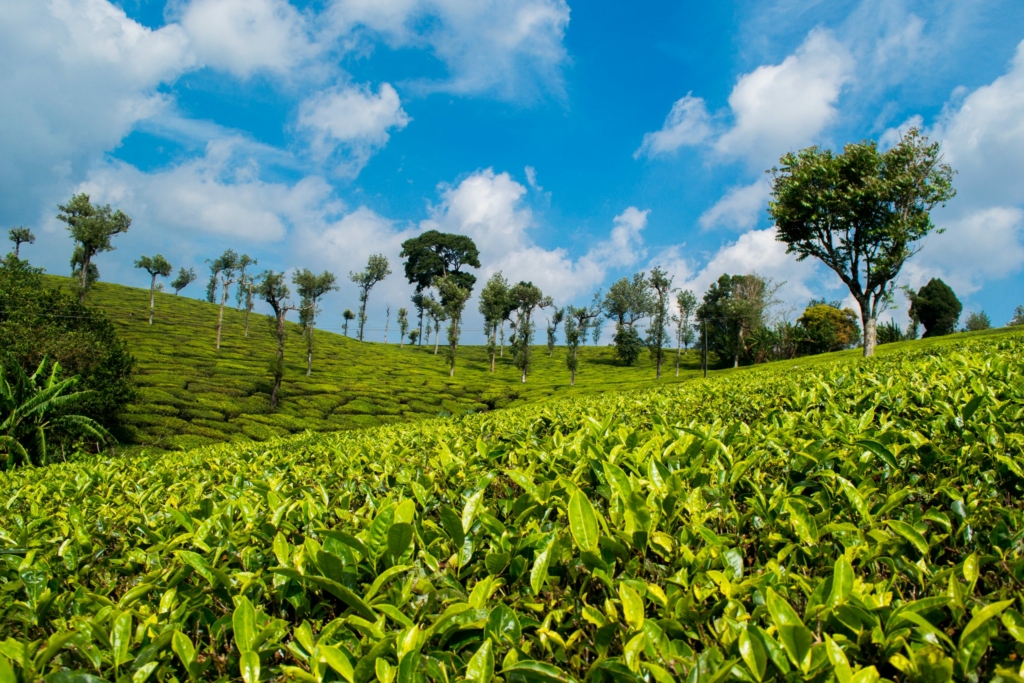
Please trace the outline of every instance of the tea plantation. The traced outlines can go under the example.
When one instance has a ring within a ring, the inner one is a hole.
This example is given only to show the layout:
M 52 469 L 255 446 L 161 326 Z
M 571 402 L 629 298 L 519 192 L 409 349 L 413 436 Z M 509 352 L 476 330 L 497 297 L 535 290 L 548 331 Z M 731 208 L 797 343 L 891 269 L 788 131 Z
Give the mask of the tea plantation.
M 262 440 L 304 431 L 331 431 L 367 427 L 446 414 L 458 415 L 517 405 L 561 395 L 581 395 L 653 385 L 655 370 L 646 352 L 635 367 L 619 366 L 610 347 L 583 347 L 578 385 L 571 389 L 562 347 L 549 357 L 545 347 L 535 348 L 535 367 L 524 385 L 507 349 L 492 376 L 484 347 L 461 347 L 455 377 L 449 377 L 443 352 L 435 356 L 433 346 L 399 348 L 399 344 L 361 343 L 336 331 L 317 330 L 312 377 L 306 378 L 305 343 L 298 324 L 288 324 L 283 398 L 276 412 L 268 408 L 272 380 L 268 368 L 276 343 L 268 317 L 252 314 L 247 338 L 243 312 L 226 307 L 221 350 L 215 348 L 218 306 L 186 297 L 157 292 L 155 323 L 148 325 L 149 290 L 97 282 L 86 302 L 106 312 L 138 361 L 136 375 L 141 392 L 126 417 L 133 443 L 169 450 L 233 441 Z M 686 356 L 682 380 L 697 376 L 700 362 L 693 351 Z M 68 287 L 68 278 L 49 276 L 49 283 Z M 392 319 L 389 339 L 397 343 L 398 332 Z M 668 370 L 662 383 L 675 383 L 674 370 Z
M 256 680 L 516 683 L 726 681 L 1019 680 L 1024 644 L 1024 503 L 1024 336 L 1010 333 L 862 361 L 783 366 L 648 391 L 562 399 L 482 414 L 271 441 L 226 444 L 181 452 L 74 463 L 0 473 L 0 681 L 91 681 Z

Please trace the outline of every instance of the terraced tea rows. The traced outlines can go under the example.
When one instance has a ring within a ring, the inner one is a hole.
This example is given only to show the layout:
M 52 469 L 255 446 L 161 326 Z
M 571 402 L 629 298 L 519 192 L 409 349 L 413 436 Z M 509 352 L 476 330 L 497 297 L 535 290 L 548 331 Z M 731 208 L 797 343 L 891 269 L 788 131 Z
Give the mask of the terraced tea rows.
M 744 374 L 652 392 L 572 399 L 468 417 L 92 463 L 0 474 L 0 633 L 0 680 L 241 680 L 491 682 L 801 680 L 1019 680 L 1024 627 L 1021 609 L 1024 465 L 1024 338 L 1008 335 L 995 343 L 982 341 L 862 362 Z

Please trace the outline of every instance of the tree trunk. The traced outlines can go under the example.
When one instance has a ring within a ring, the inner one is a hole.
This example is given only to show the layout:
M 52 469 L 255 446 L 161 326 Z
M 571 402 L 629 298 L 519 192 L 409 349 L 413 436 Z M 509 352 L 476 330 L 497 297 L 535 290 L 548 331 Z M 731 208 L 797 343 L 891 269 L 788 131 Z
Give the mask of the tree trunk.
M 877 341 L 877 323 L 876 319 L 872 317 L 868 317 L 864 322 L 864 357 L 870 357 L 874 355 Z
M 680 374 L 681 356 L 681 347 L 677 347 L 677 354 L 675 364 L 675 377 L 678 378 Z
M 83 248 L 83 262 L 81 265 L 80 297 L 80 303 L 84 305 L 85 299 L 86 289 L 89 259 L 86 255 L 84 247 Z
M 287 312 L 283 310 L 277 314 L 277 364 L 275 370 L 274 385 L 272 391 L 270 402 L 270 406 L 272 410 L 276 408 L 283 374 L 284 322 L 284 314 Z
M 659 350 L 656 361 L 656 379 L 659 380 L 661 379 L 662 369 L 662 356 L 659 348 Z
M 527 374 L 525 366 L 522 370 L 521 381 L 522 383 L 526 383 L 527 379 Z
M 219 350 L 221 346 L 221 339 L 223 316 L 224 309 L 228 295 L 228 284 L 225 280 L 223 287 L 222 301 L 220 306 L 218 323 L 217 328 L 217 332 L 216 349 Z
M 368 292 L 364 292 L 363 295 L 361 305 L 359 323 L 359 331 L 358 338 L 361 343 L 364 339 L 364 329 L 366 318 L 365 313 L 368 295 Z
M 435 357 L 438 353 L 439 347 L 439 325 L 435 324 L 435 346 L 434 353 Z
M 573 359 L 574 361 L 573 366 L 571 369 L 571 379 L 570 386 L 573 387 L 575 386 L 576 377 L 577 359 L 577 348 L 575 345 L 573 348 Z
M 390 321 L 390 307 L 387 311 L 386 323 L 384 333 L 383 343 L 387 345 L 387 339 Z
M 504 326 L 505 322 L 504 319 L 501 323 L 500 330 L 501 334 L 500 339 L 500 351 L 499 355 L 503 358 L 504 345 L 505 341 Z
M 154 309 L 155 297 L 155 281 L 157 275 L 153 274 L 151 280 L 151 288 L 150 292 L 151 296 L 150 306 L 149 325 L 153 324 Z

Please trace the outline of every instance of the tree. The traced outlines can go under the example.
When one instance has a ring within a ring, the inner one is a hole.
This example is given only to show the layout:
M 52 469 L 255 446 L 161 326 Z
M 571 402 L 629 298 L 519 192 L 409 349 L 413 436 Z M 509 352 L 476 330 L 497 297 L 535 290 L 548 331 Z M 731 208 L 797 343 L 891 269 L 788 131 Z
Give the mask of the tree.
M 411 345 L 415 346 L 420 336 L 420 330 L 417 328 L 412 328 L 408 333 L 408 338 Z
M 416 293 L 410 298 L 417 312 L 418 320 L 418 330 L 417 339 L 421 339 L 423 335 L 424 305 L 423 306 L 424 296 L 422 293 Z
M 1024 305 L 1018 305 L 1015 309 L 1013 317 L 1008 321 L 1007 326 L 1017 326 L 1024 325 Z
M 335 275 L 327 271 L 318 275 L 305 268 L 293 274 L 293 282 L 296 286 L 301 300 L 300 311 L 300 321 L 307 343 L 307 378 L 311 375 L 315 321 L 320 299 L 329 292 L 338 290 Z
M 549 357 L 553 355 L 558 325 L 562 323 L 564 319 L 565 312 L 565 308 L 558 308 L 553 311 L 548 323 L 547 330 L 547 346 Z
M 345 309 L 343 313 L 343 330 L 346 337 L 349 335 L 348 329 L 349 323 L 357 316 L 349 309 Z
M 73 196 L 67 204 L 58 206 L 59 212 L 56 219 L 65 222 L 75 244 L 75 248 L 71 259 L 72 277 L 78 279 L 79 301 L 84 303 L 86 293 L 99 274 L 93 260 L 97 253 L 112 251 L 111 237 L 128 231 L 132 220 L 120 210 L 114 211 L 109 204 L 103 206 L 91 204 L 89 195 L 81 193 Z
M 981 331 L 991 329 L 992 325 L 989 316 L 983 311 L 979 312 L 973 312 L 969 315 L 965 324 L 965 331 Z
M 190 268 L 187 270 L 183 267 L 181 267 L 175 279 L 171 282 L 171 286 L 175 291 L 175 295 L 178 295 L 180 291 L 196 280 L 197 278 L 194 268 Z
M 431 295 L 424 298 L 423 303 L 424 311 L 428 318 L 428 325 L 427 330 L 429 334 L 429 323 L 433 324 L 435 339 L 435 344 L 434 355 L 438 355 L 439 345 L 439 335 L 440 323 L 447 319 L 447 315 L 442 304 Z
M 129 428 L 121 422 L 122 411 L 134 398 L 137 392 L 133 376 L 135 361 L 113 323 L 101 312 L 81 303 L 78 296 L 70 295 L 58 287 L 47 287 L 39 270 L 11 254 L 0 262 L 0 362 L 14 362 L 30 375 L 46 359 L 61 366 L 64 377 L 79 376 L 77 390 L 85 393 L 74 411 L 94 420 L 119 438 L 130 438 Z
M 654 307 L 654 299 L 648 287 L 648 283 L 645 273 L 641 272 L 633 275 L 632 279 L 623 277 L 611 286 L 603 302 L 603 309 L 607 318 L 616 321 L 616 332 L 614 339 L 616 354 L 626 365 L 633 365 L 639 357 L 643 347 L 643 340 L 634 327 L 635 323 L 651 314 Z
M 358 340 L 363 342 L 366 318 L 366 309 L 369 292 L 376 284 L 392 273 L 387 258 L 382 254 L 377 254 L 369 257 L 366 269 L 359 272 L 350 272 L 349 277 L 359 288 L 359 295 L 360 305 L 358 327 Z
M 669 342 L 669 335 L 666 328 L 670 319 L 669 306 L 673 278 L 659 267 L 654 267 L 648 279 L 648 286 L 654 293 L 652 300 L 653 306 L 651 310 L 652 319 L 647 331 L 646 343 L 656 364 L 656 379 L 661 379 L 661 373 L 664 356 L 664 348 Z
M 20 244 L 35 244 L 36 237 L 30 229 L 22 227 L 16 227 L 9 230 L 9 238 L 15 245 L 14 257 L 20 257 Z
M 680 373 L 681 357 L 683 349 L 688 349 L 689 344 L 693 343 L 695 336 L 692 320 L 697 308 L 697 298 L 691 290 L 683 290 L 676 295 L 676 304 L 680 314 L 672 316 L 672 321 L 676 323 L 676 334 L 677 352 L 675 364 L 675 372 L 677 379 Z
M 891 319 L 886 322 L 878 326 L 877 333 L 877 344 L 880 345 L 898 342 L 906 340 L 907 338 L 900 326 L 895 320 Z
M 288 312 L 297 309 L 289 303 L 290 292 L 284 280 L 285 273 L 276 273 L 271 270 L 263 272 L 257 286 L 257 294 L 270 305 L 274 313 L 273 323 L 277 342 L 276 354 L 272 360 L 270 368 L 273 376 L 273 386 L 270 399 L 270 410 L 276 409 L 284 370 L 284 355 L 285 319 Z
M 397 320 L 400 330 L 400 348 L 404 348 L 405 338 L 409 328 L 408 309 L 403 307 L 398 310 Z
M 238 268 L 240 263 L 237 253 L 233 249 L 228 249 L 218 258 L 212 261 L 206 260 L 210 264 L 211 276 L 207 289 L 208 299 L 213 304 L 215 297 L 218 280 L 222 287 L 222 294 L 219 309 L 219 314 L 217 326 L 216 349 L 220 350 L 224 308 L 228 298 L 230 285 L 236 281 Z
M 248 267 L 258 265 L 258 260 L 252 258 L 246 254 L 242 254 L 238 259 L 237 264 L 238 275 L 236 291 L 236 296 L 237 310 L 242 311 L 245 305 L 247 309 L 251 307 L 252 293 L 252 285 L 254 280 L 246 271 Z
M 773 188 L 769 211 L 777 227 L 777 239 L 787 244 L 787 253 L 796 253 L 798 260 L 814 257 L 836 272 L 859 304 L 864 335 L 864 356 L 872 356 L 876 345 L 876 318 L 892 299 L 894 281 L 906 260 L 920 249 L 920 241 L 935 229 L 930 216 L 931 209 L 950 200 L 955 194 L 952 185 L 953 170 L 942 162 L 938 143 L 932 144 L 913 128 L 892 149 L 881 153 L 873 140 L 847 145 L 841 155 L 814 147 L 783 156 L 780 168 L 772 168 Z
M 504 339 L 504 324 L 511 312 L 512 308 L 509 283 L 500 271 L 490 277 L 481 292 L 478 308 L 484 319 L 485 331 L 488 337 L 488 354 L 490 358 L 490 371 L 494 373 L 496 353 L 503 355 Z M 500 352 L 497 351 L 499 327 L 501 334 L 501 343 Z
M 461 320 L 465 304 L 471 294 L 470 290 L 461 286 L 454 274 L 435 279 L 433 284 L 440 296 L 445 315 L 449 322 L 447 333 L 448 346 L 446 355 L 450 366 L 449 376 L 454 376 L 457 348 L 461 330 Z
M 589 307 L 578 307 L 568 306 L 565 310 L 565 317 L 564 330 L 567 348 L 566 363 L 571 375 L 570 386 L 575 386 L 576 377 L 579 365 L 578 356 L 578 349 L 581 344 L 585 344 L 589 328 L 598 320 L 602 313 L 600 305 L 600 293 L 595 296 L 594 303 Z
M 940 279 L 932 278 L 927 284 L 920 288 L 916 294 L 908 292 L 911 299 L 911 317 L 920 321 L 925 329 L 923 337 L 931 337 L 951 334 L 956 331 L 956 326 L 962 309 L 962 305 L 951 288 Z
M 471 273 L 462 272 L 462 267 L 480 268 L 479 252 L 473 240 L 467 236 L 440 232 L 435 230 L 430 230 L 403 242 L 400 257 L 406 259 L 404 267 L 405 274 L 410 284 L 415 284 L 417 294 L 432 286 L 435 280 L 452 274 L 458 286 L 471 292 L 477 278 Z
M 89 391 L 73 391 L 79 383 L 79 376 L 61 378 L 61 367 L 59 363 L 53 363 L 47 376 L 48 359 L 44 357 L 33 374 L 29 375 L 16 363 L 9 362 L 0 366 L 0 452 L 6 452 L 5 470 L 14 468 L 14 455 L 20 456 L 24 465 L 47 465 L 50 460 L 50 445 L 80 435 L 102 444 L 112 440 L 112 435 L 99 423 L 87 416 L 74 412 L 75 405 L 82 405 L 88 396 Z
M 515 366 L 521 370 L 521 382 L 526 382 L 532 359 L 532 344 L 534 331 L 532 317 L 535 310 L 545 308 L 552 305 L 551 297 L 545 297 L 540 289 L 531 283 L 521 281 L 510 290 L 510 300 L 516 313 L 515 332 L 513 343 L 513 355 Z
M 160 254 L 150 257 L 144 255 L 135 261 L 135 267 L 146 270 L 151 275 L 149 324 L 153 325 L 153 319 L 155 302 L 156 278 L 169 276 L 172 270 L 172 265 Z
M 383 343 L 387 345 L 387 337 L 389 329 L 390 321 L 390 304 L 386 308 L 386 321 L 384 331 Z
M 797 322 L 802 332 L 799 348 L 803 354 L 818 354 L 832 352 L 850 348 L 860 342 L 861 336 L 856 313 L 850 308 L 841 309 L 838 302 L 811 301 Z
M 729 305 L 729 313 L 738 323 L 737 331 L 739 336 L 736 346 L 736 353 L 734 357 L 734 367 L 738 367 L 741 357 L 749 355 L 750 349 L 748 339 L 759 330 L 770 325 L 769 310 L 780 303 L 775 295 L 782 283 L 776 283 L 770 278 L 765 278 L 755 273 L 733 277 L 733 285 Z

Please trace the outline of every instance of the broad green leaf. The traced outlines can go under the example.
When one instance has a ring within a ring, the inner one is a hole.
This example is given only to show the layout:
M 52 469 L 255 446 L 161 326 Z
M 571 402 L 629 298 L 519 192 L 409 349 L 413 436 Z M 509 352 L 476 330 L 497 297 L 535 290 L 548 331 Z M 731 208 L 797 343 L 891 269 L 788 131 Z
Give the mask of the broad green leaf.
M 621 499 L 625 502 L 629 500 L 632 489 L 628 476 L 625 473 L 619 466 L 613 463 L 605 461 L 602 464 L 605 476 L 613 492 Z
M 547 579 L 551 556 L 556 540 L 555 536 L 551 535 L 548 541 L 540 552 L 536 556 L 530 574 L 530 585 L 533 591 L 534 595 L 539 595 L 543 586 Z
M 13 666 L 6 656 L 0 654 L 0 683 L 17 683 L 17 678 L 15 674 Z
M 580 490 L 576 490 L 569 499 L 569 512 L 570 530 L 577 547 L 582 551 L 593 551 L 598 549 L 599 529 L 594 509 L 586 495 Z
M 980 575 L 980 562 L 976 553 L 973 553 L 967 557 L 963 564 L 963 572 L 965 580 L 970 584 L 972 588 L 977 581 Z
M 767 656 L 763 647 L 759 639 L 750 635 L 748 629 L 744 629 L 739 635 L 738 644 L 740 655 L 746 665 L 751 673 L 758 681 L 762 681 L 766 672 L 767 664 Z
M 854 585 L 855 575 L 852 566 L 845 556 L 840 556 L 835 563 L 833 573 L 832 588 L 826 604 L 830 608 L 834 608 L 844 603 L 852 590 Z
M 392 683 L 396 674 L 395 668 L 385 659 L 381 657 L 375 659 L 374 669 L 379 683 Z
M 571 680 L 557 667 L 553 665 L 533 660 L 523 660 L 503 669 L 501 674 L 518 673 L 523 675 L 528 679 L 543 681 L 545 683 L 571 683 Z
M 793 664 L 805 671 L 809 663 L 810 651 L 814 641 L 813 635 L 789 604 L 771 588 L 767 588 L 766 604 L 776 626 L 779 632 L 779 637 L 786 652 Z
M 1001 616 L 1001 620 L 1008 632 L 1020 643 L 1024 643 L 1024 615 L 1013 609 L 1007 609 Z
M 803 502 L 797 499 L 791 498 L 786 500 L 785 506 L 791 517 L 791 522 L 797 534 L 804 544 L 812 546 L 817 544 L 818 540 L 818 529 L 816 523 Z
M 851 482 L 840 476 L 836 475 L 835 478 L 839 483 L 845 495 L 864 523 L 870 526 L 872 523 L 872 519 L 867 502 L 861 493 Z
M 490 683 L 494 673 L 494 656 L 492 650 L 492 641 L 488 638 L 483 641 L 483 643 L 470 660 L 467 666 L 466 673 L 466 679 L 475 683 Z
M 339 648 L 329 645 L 319 645 L 320 653 L 324 661 L 338 674 L 350 683 L 353 683 L 353 668 L 349 660 L 346 656 Z
M 990 619 L 998 615 L 1013 604 L 1013 600 L 1007 600 L 990 604 L 976 611 L 961 634 L 960 639 L 960 646 L 962 647 L 967 639 L 978 629 Z
M 195 660 L 195 649 L 189 637 L 185 634 L 179 631 L 175 631 L 172 640 L 172 649 L 179 658 L 182 664 L 187 670 Z
M 911 543 L 920 554 L 924 557 L 928 557 L 929 548 L 928 544 L 924 537 L 912 526 L 904 522 L 896 520 L 886 520 L 887 525 L 906 540 Z
M 853 677 L 853 673 L 846 655 L 842 648 L 827 634 L 825 634 L 826 651 L 833 668 L 833 672 L 840 683 L 851 683 Z
M 493 639 L 496 644 L 501 644 L 506 642 L 514 647 L 518 647 L 521 639 L 521 627 L 520 622 L 514 611 L 506 605 L 500 603 L 491 610 L 484 628 L 484 635 Z
M 400 558 L 411 545 L 413 538 L 413 528 L 411 524 L 407 523 L 399 523 L 395 522 L 388 531 L 388 552 L 391 557 L 396 559 Z
M 884 445 L 872 440 L 860 440 L 855 443 L 861 447 L 872 452 L 885 462 L 894 472 L 899 470 L 896 460 L 892 453 Z
M 627 623 L 633 631 L 639 631 L 643 628 L 644 620 L 644 606 L 643 601 L 639 593 L 624 583 L 620 583 L 618 589 L 620 599 L 622 606 L 624 617 Z
M 874 666 L 870 666 L 855 673 L 851 679 L 851 683 L 876 683 L 881 678 L 877 670 Z
M 112 655 L 113 656 L 115 668 L 128 661 L 128 654 L 132 636 L 132 618 L 131 613 L 126 611 L 121 613 L 115 620 L 110 635 Z
M 159 666 L 159 662 L 154 661 L 146 664 L 138 668 L 132 675 L 132 679 L 133 683 L 142 683 L 147 680 L 154 670 Z M 248 680 L 246 683 L 250 683 Z
M 439 510 L 439 516 L 443 527 L 449 536 L 453 541 L 456 547 L 462 547 L 464 540 L 464 533 L 461 520 L 457 513 L 447 506 L 441 506 Z
M 258 654 L 252 651 L 244 651 L 240 656 L 239 662 L 241 677 L 245 683 L 258 683 L 260 675 L 260 662 Z
M 415 518 L 416 507 L 414 501 L 405 498 L 395 509 L 393 524 L 412 524 Z
M 257 633 L 256 612 L 250 600 L 243 595 L 237 602 L 232 619 L 235 642 L 240 652 L 246 652 L 252 650 L 252 645 L 255 640 Z
M 472 527 L 475 520 L 481 509 L 483 502 L 483 498 L 486 491 L 486 486 L 478 491 L 471 495 L 465 504 L 461 518 L 461 526 L 464 534 L 468 534 Z
M 363 600 L 367 603 L 375 596 L 382 586 L 397 575 L 409 570 L 412 566 L 408 565 L 397 565 L 386 570 L 378 575 L 365 594 Z

